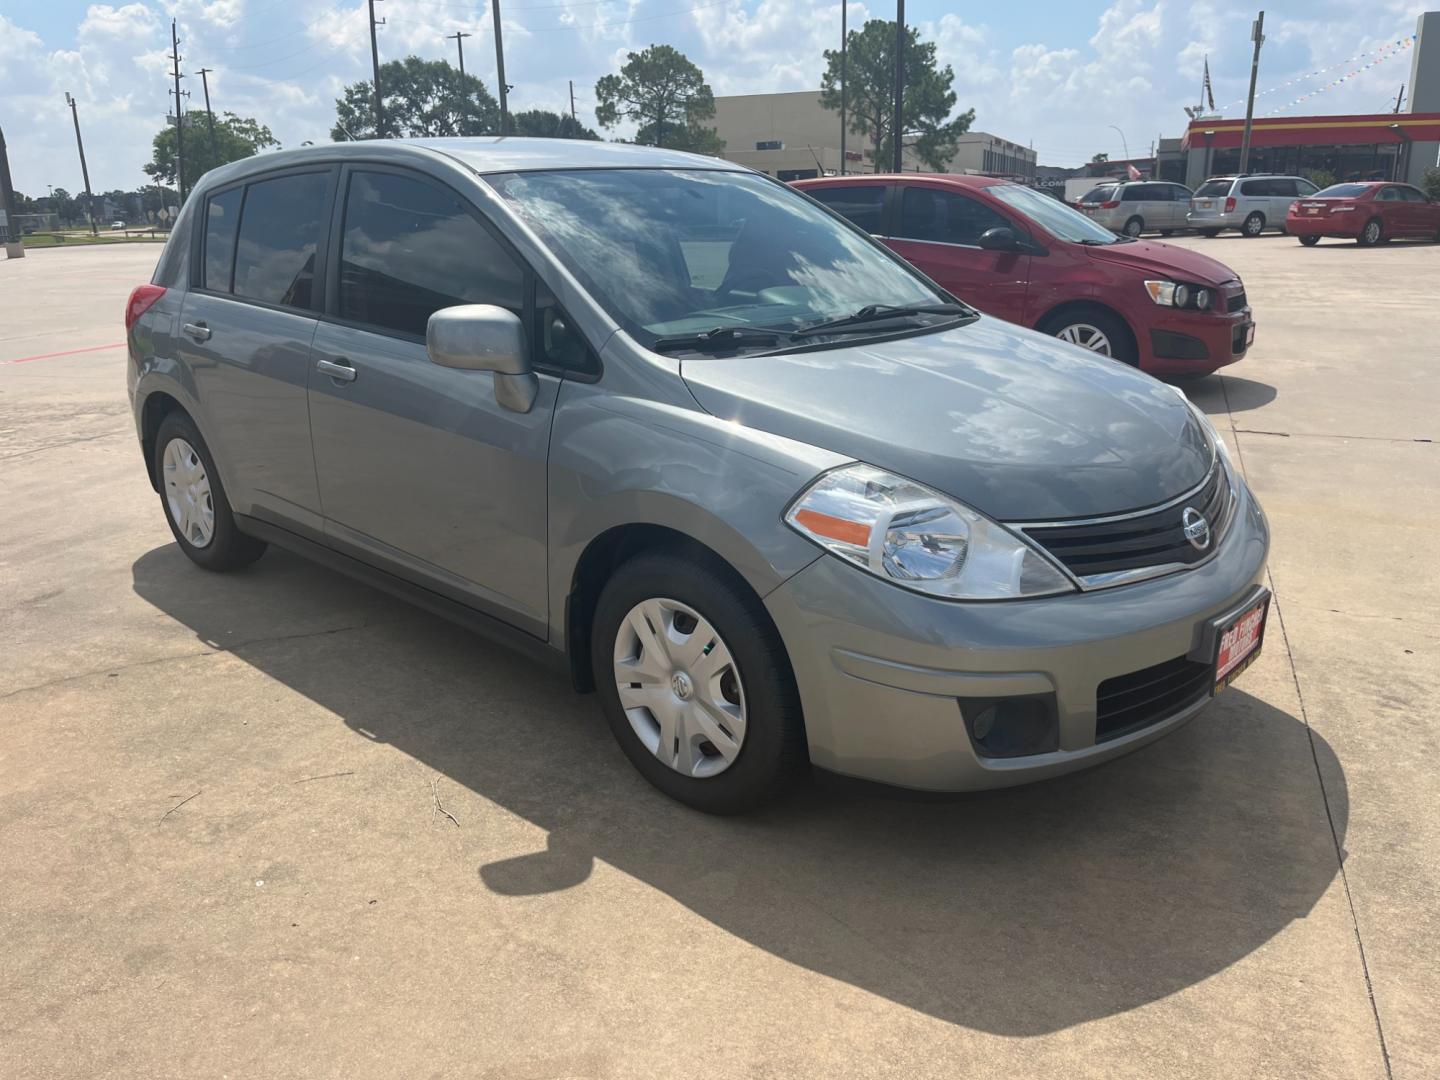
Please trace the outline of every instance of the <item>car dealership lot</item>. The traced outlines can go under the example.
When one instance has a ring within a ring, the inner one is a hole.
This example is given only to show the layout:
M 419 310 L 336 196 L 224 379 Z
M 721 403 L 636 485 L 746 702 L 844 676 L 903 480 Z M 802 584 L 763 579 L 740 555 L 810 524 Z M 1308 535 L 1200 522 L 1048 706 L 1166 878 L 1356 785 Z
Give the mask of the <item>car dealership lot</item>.
M 123 389 L 120 308 L 158 253 L 145 246 L 34 253 L 0 265 L 0 867 L 0 1033 L 9 1075 L 688 1076 L 1430 1076 L 1440 1072 L 1435 1000 L 1440 1000 L 1440 660 L 1440 506 L 1437 245 L 1300 247 L 1292 237 L 1180 239 L 1242 275 L 1259 325 L 1249 357 L 1186 390 L 1214 416 L 1272 519 L 1274 609 L 1263 658 L 1187 729 L 1115 764 L 1043 786 L 934 802 L 821 786 L 748 819 L 703 818 L 656 793 L 624 762 L 594 704 L 535 666 L 430 616 L 274 549 L 246 573 L 207 576 L 177 552 L 143 472 Z

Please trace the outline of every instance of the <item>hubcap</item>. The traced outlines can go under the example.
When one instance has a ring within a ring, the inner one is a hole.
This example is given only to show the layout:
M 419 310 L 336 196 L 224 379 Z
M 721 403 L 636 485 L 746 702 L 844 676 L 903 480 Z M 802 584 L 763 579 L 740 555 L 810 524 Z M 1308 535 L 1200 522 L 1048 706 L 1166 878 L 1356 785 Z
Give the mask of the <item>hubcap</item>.
M 1142 230 L 1141 224 L 1137 221 L 1132 220 L 1125 225 L 1124 232 L 1129 236 L 1134 237 L 1139 236 Z
M 195 548 L 204 548 L 211 542 L 214 532 L 214 511 L 210 484 L 203 463 L 192 446 L 185 439 L 175 438 L 166 445 L 162 461 L 166 500 L 171 518 L 180 534 Z
M 613 656 L 617 693 L 632 730 L 649 751 L 678 773 L 699 778 L 717 775 L 734 763 L 744 741 L 747 714 L 740 674 L 729 648 L 705 618 L 684 603 L 656 597 L 637 604 L 625 617 L 617 634 Z
M 1263 221 L 1259 218 L 1253 217 L 1246 220 L 1246 231 L 1253 235 L 1258 235 L 1261 231 L 1263 227 Z
M 1106 356 L 1113 356 L 1110 339 L 1097 327 L 1090 324 L 1078 323 L 1064 327 L 1056 335 L 1059 339 Z
M 1367 224 L 1365 231 L 1367 240 L 1372 243 L 1378 239 L 1380 233 L 1380 229 L 1377 223 L 1373 222 Z

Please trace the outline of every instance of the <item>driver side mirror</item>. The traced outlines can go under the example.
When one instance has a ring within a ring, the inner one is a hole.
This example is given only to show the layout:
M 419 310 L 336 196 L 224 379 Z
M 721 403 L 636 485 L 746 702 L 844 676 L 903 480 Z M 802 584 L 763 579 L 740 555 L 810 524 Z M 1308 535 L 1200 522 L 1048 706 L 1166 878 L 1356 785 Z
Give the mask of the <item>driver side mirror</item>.
M 456 369 L 494 372 L 494 395 L 501 406 L 519 413 L 530 412 L 538 392 L 538 379 L 531 367 L 525 331 L 520 319 L 510 311 L 494 305 L 470 304 L 440 309 L 430 315 L 426 330 L 426 347 L 429 358 L 434 364 Z
M 985 250 L 995 251 L 1014 252 L 1021 250 L 1022 245 L 1012 229 L 1003 226 L 989 228 L 979 236 L 979 247 Z

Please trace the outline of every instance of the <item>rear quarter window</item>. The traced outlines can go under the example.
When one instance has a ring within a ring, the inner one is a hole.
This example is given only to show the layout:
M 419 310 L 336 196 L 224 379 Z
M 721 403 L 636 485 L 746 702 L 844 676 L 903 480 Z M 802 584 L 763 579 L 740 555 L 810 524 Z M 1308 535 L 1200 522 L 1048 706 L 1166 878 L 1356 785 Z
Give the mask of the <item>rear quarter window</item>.
M 206 199 L 205 207 L 205 227 L 203 255 L 202 287 L 217 292 L 231 292 L 235 245 L 243 193 L 243 189 L 238 187 Z
M 856 185 L 852 186 L 830 186 L 808 189 L 806 193 L 829 208 L 845 217 L 858 227 L 873 235 L 882 232 L 882 212 L 886 188 L 881 185 Z

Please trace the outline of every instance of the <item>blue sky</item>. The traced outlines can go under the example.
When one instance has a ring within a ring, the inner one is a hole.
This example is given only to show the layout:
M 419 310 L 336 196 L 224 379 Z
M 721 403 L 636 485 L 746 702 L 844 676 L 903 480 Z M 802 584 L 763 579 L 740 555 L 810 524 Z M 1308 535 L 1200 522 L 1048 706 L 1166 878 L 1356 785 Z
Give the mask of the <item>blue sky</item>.
M 108 5 L 65 0 L 0 0 L 0 119 L 9 143 L 15 185 L 27 194 L 44 193 L 46 185 L 82 188 L 64 92 L 78 98 L 94 189 L 135 187 L 167 108 L 169 21 L 179 17 L 185 72 L 209 66 L 213 106 L 266 122 L 285 146 L 327 139 L 336 99 L 346 83 L 369 77 L 365 0 L 142 0 Z M 906 14 L 955 69 L 958 108 L 976 107 L 976 127 L 1036 147 L 1042 164 L 1077 164 L 1099 151 L 1123 155 L 1122 132 L 1132 154 L 1145 154 L 1154 138 L 1184 130 L 1182 106 L 1195 103 L 1203 57 L 1208 53 L 1218 104 L 1244 98 L 1249 66 L 1249 27 L 1256 5 L 1226 0 L 1133 0 L 957 5 L 931 0 L 909 0 Z M 626 53 L 654 43 L 672 43 L 700 65 L 717 94 L 815 88 L 823 68 L 821 52 L 839 41 L 839 0 L 501 0 L 512 107 L 568 108 L 568 80 L 573 79 L 581 119 L 592 124 L 594 80 L 622 64 Z M 1269 5 L 1260 84 L 1262 91 L 1413 33 L 1417 14 L 1440 0 L 1310 0 Z M 495 88 L 489 0 L 381 0 L 376 10 L 388 20 L 378 34 L 382 60 L 408 54 L 454 58 L 453 31 L 467 30 L 466 68 Z M 1293 108 L 1287 114 L 1384 111 L 1409 72 L 1409 54 L 1401 54 Z M 1353 64 L 1263 97 L 1261 114 L 1359 65 Z M 871 17 L 893 17 L 893 7 L 851 2 L 848 10 L 852 27 Z M 199 78 L 184 80 L 199 105 Z

